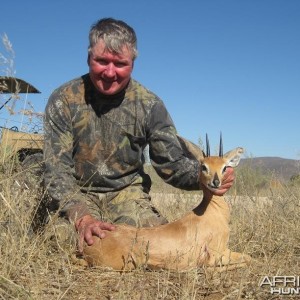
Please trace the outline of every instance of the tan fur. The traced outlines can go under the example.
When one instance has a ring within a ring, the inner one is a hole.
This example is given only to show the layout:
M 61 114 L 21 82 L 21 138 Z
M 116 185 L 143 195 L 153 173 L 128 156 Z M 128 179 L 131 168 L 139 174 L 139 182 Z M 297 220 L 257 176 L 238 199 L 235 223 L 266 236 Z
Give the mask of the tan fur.
M 218 157 L 205 157 L 197 146 L 179 137 L 180 141 L 190 156 L 199 160 L 201 164 L 207 166 L 207 171 L 200 172 L 200 179 L 203 185 L 203 200 L 196 208 L 177 221 L 171 223 L 150 228 L 137 228 L 126 225 L 117 225 L 116 231 L 106 232 L 107 236 L 103 239 L 94 236 L 94 245 L 84 247 L 84 257 L 89 265 L 107 267 L 117 270 L 131 270 L 141 266 L 153 269 L 185 270 L 204 265 L 231 268 L 244 267 L 250 260 L 250 256 L 233 252 L 228 249 L 229 231 L 229 208 L 223 197 L 213 195 L 211 190 L 216 177 L 222 180 L 224 166 L 232 164 L 232 160 L 239 158 L 243 151 L 240 147 L 225 154 L 224 158 Z

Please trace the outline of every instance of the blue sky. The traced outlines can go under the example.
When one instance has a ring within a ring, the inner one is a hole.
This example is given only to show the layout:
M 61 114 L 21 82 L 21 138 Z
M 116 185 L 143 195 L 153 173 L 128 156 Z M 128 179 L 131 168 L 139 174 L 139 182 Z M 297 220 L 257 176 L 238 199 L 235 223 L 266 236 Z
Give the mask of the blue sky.
M 275 156 L 300 160 L 300 0 L 187 0 L 183 1 L 175 0 L 127 0 L 104 1 L 100 0 L 77 1 L 73 0 L 31 1 L 6 1 L 5 8 L 0 11 L 0 36 L 6 34 L 11 42 L 15 53 L 15 62 L 16 77 L 22 78 L 36 86 L 42 93 L 38 95 L 30 95 L 25 99 L 32 101 L 36 112 L 42 112 L 52 91 L 61 84 L 87 72 L 86 58 L 88 42 L 88 32 L 92 23 L 103 17 L 112 17 L 124 20 L 135 29 L 138 36 L 138 44 L 139 56 L 136 61 L 133 77 L 161 97 L 169 110 L 179 134 L 197 143 L 199 138 L 204 139 L 206 133 L 210 135 L 211 145 L 214 149 L 218 142 L 219 132 L 222 131 L 225 151 L 240 145 L 246 149 L 246 156 Z M 5 110 L 0 110 L 0 126 L 6 117 L 19 122 L 22 116 L 9 116 Z M 1 43 L 0 53 L 5 54 L 5 49 Z M 6 75 L 0 65 L 0 75 Z M 0 96 L 1 104 L 4 97 Z

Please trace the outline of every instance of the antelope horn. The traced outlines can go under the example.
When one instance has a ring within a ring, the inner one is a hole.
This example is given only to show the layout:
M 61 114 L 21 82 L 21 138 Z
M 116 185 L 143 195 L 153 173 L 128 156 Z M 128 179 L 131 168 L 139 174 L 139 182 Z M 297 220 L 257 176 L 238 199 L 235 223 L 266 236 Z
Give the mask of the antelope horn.
M 210 147 L 207 133 L 206 136 L 206 156 L 209 157 L 210 155 Z
M 223 157 L 223 145 L 222 138 L 222 134 L 220 131 L 220 137 L 219 152 L 219 157 Z

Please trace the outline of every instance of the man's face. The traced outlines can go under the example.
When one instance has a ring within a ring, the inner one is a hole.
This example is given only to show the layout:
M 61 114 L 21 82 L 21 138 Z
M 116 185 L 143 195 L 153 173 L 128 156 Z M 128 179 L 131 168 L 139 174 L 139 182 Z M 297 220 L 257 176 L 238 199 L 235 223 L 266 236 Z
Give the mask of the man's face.
M 102 93 L 106 95 L 112 95 L 116 94 L 125 88 L 130 79 L 131 74 L 133 69 L 133 62 L 132 55 L 129 49 L 125 45 L 121 54 L 112 53 L 106 50 L 105 49 L 105 45 L 103 41 L 99 40 L 97 44 L 91 49 L 88 61 L 90 78 L 97 89 Z

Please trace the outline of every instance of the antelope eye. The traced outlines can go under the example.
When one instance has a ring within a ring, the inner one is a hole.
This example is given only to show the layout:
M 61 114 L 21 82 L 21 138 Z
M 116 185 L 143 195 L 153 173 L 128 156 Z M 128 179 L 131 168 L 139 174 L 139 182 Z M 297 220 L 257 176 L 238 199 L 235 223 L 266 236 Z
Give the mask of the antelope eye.
M 201 171 L 203 172 L 207 172 L 208 169 L 207 168 L 205 165 L 201 165 Z
M 227 168 L 227 166 L 225 166 L 222 171 L 222 173 L 225 173 Z

